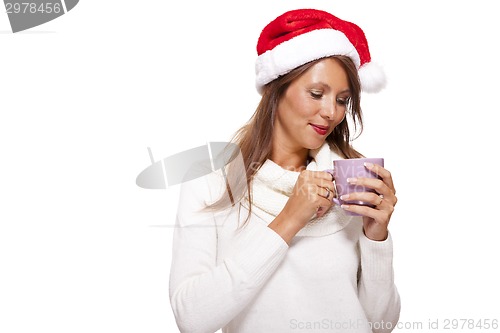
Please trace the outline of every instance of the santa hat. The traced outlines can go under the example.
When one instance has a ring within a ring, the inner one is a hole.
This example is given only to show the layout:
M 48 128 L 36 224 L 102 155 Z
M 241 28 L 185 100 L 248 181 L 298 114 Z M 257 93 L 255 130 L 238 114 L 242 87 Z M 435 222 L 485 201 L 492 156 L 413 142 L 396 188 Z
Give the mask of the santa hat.
M 256 85 L 258 92 L 262 93 L 264 85 L 300 66 L 314 60 L 335 55 L 344 55 L 350 57 L 356 66 L 360 78 L 362 90 L 368 92 L 377 92 L 384 88 L 386 81 L 384 73 L 380 67 L 372 62 L 366 38 L 362 29 L 353 23 L 342 20 L 327 12 L 313 9 L 300 9 L 286 12 L 278 17 L 266 26 L 262 31 L 258 41 L 257 48 L 258 57 L 256 61 Z

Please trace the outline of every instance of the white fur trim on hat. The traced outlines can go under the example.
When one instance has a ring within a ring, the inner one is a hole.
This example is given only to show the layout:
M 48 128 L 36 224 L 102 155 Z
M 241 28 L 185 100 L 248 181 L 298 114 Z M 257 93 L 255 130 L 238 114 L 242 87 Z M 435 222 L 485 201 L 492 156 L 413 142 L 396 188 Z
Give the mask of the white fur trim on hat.
M 256 85 L 257 89 L 261 94 L 263 86 L 277 78 L 304 64 L 317 59 L 334 55 L 344 55 L 350 57 L 358 69 L 360 65 L 360 58 L 356 49 L 342 32 L 332 29 L 318 29 L 295 37 L 278 45 L 262 54 L 257 58 L 255 66 L 256 76 Z

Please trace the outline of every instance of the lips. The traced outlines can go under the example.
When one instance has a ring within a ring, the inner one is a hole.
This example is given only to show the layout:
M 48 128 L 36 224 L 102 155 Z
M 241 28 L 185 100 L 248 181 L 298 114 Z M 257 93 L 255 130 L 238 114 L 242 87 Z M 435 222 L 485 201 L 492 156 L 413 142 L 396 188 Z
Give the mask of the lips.
M 329 126 L 326 126 L 314 124 L 310 124 L 315 131 L 319 134 L 321 135 L 325 135 L 328 131 L 329 130 Z

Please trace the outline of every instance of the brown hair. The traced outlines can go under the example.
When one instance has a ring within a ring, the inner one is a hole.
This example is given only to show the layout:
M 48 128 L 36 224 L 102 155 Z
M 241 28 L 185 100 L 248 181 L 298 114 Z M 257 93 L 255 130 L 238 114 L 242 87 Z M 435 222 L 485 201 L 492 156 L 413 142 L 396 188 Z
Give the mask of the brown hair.
M 261 100 L 255 112 L 248 122 L 235 133 L 231 141 L 240 148 L 233 155 L 241 153 L 246 177 L 241 177 L 242 173 L 241 166 L 229 163 L 227 167 L 226 187 L 228 196 L 224 195 L 212 204 L 208 204 L 206 208 L 213 211 L 220 210 L 236 204 L 246 195 L 250 204 L 249 211 L 246 222 L 251 215 L 251 186 L 252 178 L 262 165 L 271 155 L 273 133 L 275 117 L 280 100 L 291 83 L 322 59 L 319 59 L 305 64 L 270 82 L 264 88 Z M 363 128 L 361 105 L 360 107 L 361 88 L 358 74 L 355 64 L 348 56 L 333 56 L 347 73 L 351 95 L 347 108 L 347 112 L 350 116 L 355 130 L 359 130 L 359 137 Z M 347 115 L 326 139 L 331 149 L 345 158 L 355 158 L 363 156 L 350 145 L 352 140 Z

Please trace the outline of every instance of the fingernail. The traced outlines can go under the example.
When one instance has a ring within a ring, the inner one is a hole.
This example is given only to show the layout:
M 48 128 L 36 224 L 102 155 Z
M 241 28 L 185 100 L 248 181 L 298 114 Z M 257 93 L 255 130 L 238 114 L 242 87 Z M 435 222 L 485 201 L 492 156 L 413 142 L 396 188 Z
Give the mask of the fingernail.
M 373 167 L 373 163 L 367 162 L 365 162 L 364 165 L 366 167 L 369 169 L 371 169 Z
M 341 204 L 341 208 L 347 210 L 351 207 L 348 205 L 343 204 L 342 206 Z
M 357 180 L 357 178 L 347 178 L 347 182 L 351 184 L 356 184 Z
M 346 200 L 349 199 L 349 195 L 347 194 L 343 195 L 339 198 L 342 200 Z

